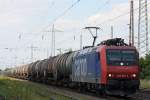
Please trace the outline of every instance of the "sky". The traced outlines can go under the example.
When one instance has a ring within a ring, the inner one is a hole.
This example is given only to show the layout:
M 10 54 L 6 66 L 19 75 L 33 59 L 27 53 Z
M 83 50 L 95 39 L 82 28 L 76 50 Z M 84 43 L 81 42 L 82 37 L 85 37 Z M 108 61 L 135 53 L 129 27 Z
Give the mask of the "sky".
M 64 53 L 70 49 L 75 50 L 80 50 L 80 36 L 83 35 L 83 46 L 87 46 L 92 44 L 92 36 L 88 31 L 84 29 L 84 27 L 91 26 L 96 26 L 102 28 L 98 32 L 98 38 L 96 44 L 100 43 L 103 40 L 109 39 L 111 37 L 110 32 L 111 26 L 115 27 L 114 28 L 114 37 L 120 37 L 125 39 L 125 41 L 128 41 L 129 21 L 129 10 L 130 6 L 129 1 L 131 0 L 81 0 L 77 3 L 75 3 L 79 0 L 0 0 L 0 41 L 1 39 L 0 46 L 0 69 L 4 69 L 7 67 L 13 67 L 19 65 L 26 64 L 38 60 L 45 59 L 51 55 L 52 29 L 53 23 L 54 25 L 56 45 L 56 49 L 55 47 L 56 54 L 59 54 L 59 48 Z M 138 13 L 138 9 L 135 12 L 135 33 L 137 33 Z M 135 8 L 139 7 L 138 6 L 138 0 L 135 0 Z M 33 56 L 32 58 L 31 46 L 35 47 L 33 48 Z M 117 16 L 124 14 L 125 12 L 124 16 L 118 18 Z M 136 34 L 135 38 L 138 35 Z M 150 0 L 147 1 L 150 2 Z

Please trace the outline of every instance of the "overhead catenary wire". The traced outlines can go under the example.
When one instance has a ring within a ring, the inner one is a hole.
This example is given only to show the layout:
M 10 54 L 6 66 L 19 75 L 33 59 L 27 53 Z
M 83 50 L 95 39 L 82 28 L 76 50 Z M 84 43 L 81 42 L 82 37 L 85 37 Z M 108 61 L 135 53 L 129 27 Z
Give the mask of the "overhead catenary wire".
M 57 21 L 58 19 L 62 17 L 69 11 L 76 5 L 81 1 L 79 0 L 77 0 L 77 1 L 73 3 L 70 7 L 65 10 L 63 11 L 65 12 L 63 12 L 54 19 L 53 22 Z
M 97 9 L 96 13 L 97 12 L 98 12 L 102 9 L 108 4 L 110 4 L 108 3 L 112 0 L 109 0 L 105 1 L 101 7 Z M 61 41 L 63 41 L 63 42 L 66 41 L 66 39 Z M 71 37 L 70 35 L 69 38 Z M 79 1 L 80 1 L 81 0 L 79 0 Z M 82 29 L 82 28 L 81 27 L 81 29 Z M 61 43 L 62 43 L 62 42 L 61 42 Z
M 52 26 L 54 22 L 55 22 L 62 17 L 69 11 L 82 0 L 77 0 L 77 1 L 73 3 L 66 9 L 59 15 L 50 22 L 46 27 L 42 28 L 43 29 L 39 32 L 35 32 L 37 33 L 41 33 L 46 32 L 45 29 L 47 29 L 51 24 Z M 43 33 L 42 36 L 43 38 Z M 38 36 L 37 34 L 36 36 Z
M 131 12 L 128 12 L 124 13 L 120 15 L 110 19 L 106 20 L 101 23 L 96 26 L 98 26 L 103 23 L 105 23 L 109 21 L 113 21 L 116 20 L 121 17 L 129 14 Z M 71 8 L 75 6 L 80 0 L 78 0 L 74 3 L 67 9 L 61 14 L 60 13 L 59 17 L 58 17 L 54 20 L 58 19 L 68 12 Z M 111 0 L 109 0 L 108 0 L 104 3 L 106 4 L 109 3 L 107 2 Z M 139 8 L 134 9 L 137 11 Z M 149 2 L 148 6 L 150 4 Z
M 40 32 L 42 32 L 51 25 L 53 25 L 56 21 L 62 17 L 69 11 L 78 4 L 81 0 L 78 0 L 76 1 L 72 4 L 66 9 L 56 17 L 52 20 L 51 21 L 46 27 L 42 28 L 42 31 Z
M 71 9 L 72 9 L 72 6 L 77 4 L 75 3 L 76 4 L 72 4 L 71 6 L 58 16 L 56 16 L 58 17 L 53 20 L 56 21 L 62 17 Z M 122 14 L 119 16 L 117 16 L 115 17 L 110 20 L 108 20 L 108 21 L 112 21 L 116 20 L 121 17 L 126 15 L 130 13 L 129 12 L 125 12 L 127 13 Z M 138 7 L 137 10 L 139 9 Z M 81 0 L 77 0 L 79 1 Z M 104 23 L 104 22 L 103 21 L 103 23 Z M 48 25 L 48 27 L 49 27 L 49 26 Z M 107 22 L 107 21 L 106 21 L 106 22 Z
M 62 17 L 71 9 L 78 3 L 81 1 L 79 0 L 78 0 L 75 2 L 62 13 L 57 17 L 52 21 L 55 21 Z M 102 22 L 95 26 L 99 26 L 101 24 L 105 23 L 109 21 L 113 21 L 116 20 L 121 17 L 129 14 L 131 12 L 128 12 L 124 13 L 113 18 L 106 20 Z M 107 3 L 111 0 L 107 0 L 104 4 L 104 5 L 109 4 Z M 140 8 L 137 8 L 133 10 L 138 10 Z M 46 27 L 49 27 L 50 23 L 49 25 Z M 43 32 L 45 31 L 40 31 Z
M 119 18 L 127 15 L 131 13 L 130 12 L 126 12 L 122 14 L 110 19 L 106 20 L 101 23 L 95 26 L 99 26 L 101 24 L 111 21 L 117 20 Z M 139 10 L 139 6 L 138 8 L 133 9 L 137 12 Z M 64 39 L 63 42 L 68 40 L 66 39 Z M 147 4 L 150 5 L 150 3 Z M 110 0 L 106 1 L 107 2 Z
M 109 2 L 112 0 L 108 0 L 104 2 L 102 6 L 97 9 L 97 13 L 98 12 L 104 8 L 105 8 L 106 5 L 110 3 Z
M 51 21 L 51 23 L 44 28 L 43 28 L 41 32 L 38 33 L 44 32 L 44 29 L 49 27 L 49 25 L 55 22 L 62 17 L 69 11 L 77 4 L 81 1 L 79 0 L 78 0 L 75 2 L 70 6 L 66 9 L 59 15 L 55 18 L 53 18 L 55 19 Z M 43 35 L 42 36 L 43 38 Z
M 55 22 L 62 17 L 76 5 L 82 0 L 77 0 L 77 1 L 73 3 L 59 15 L 52 20 L 51 21 L 49 24 L 42 28 L 40 32 L 36 32 L 36 35 L 40 33 L 46 32 L 45 29 L 47 29 L 49 26 L 54 24 L 54 22 Z M 52 1 L 51 5 L 54 5 L 54 1 Z M 20 34 L 19 33 L 19 35 L 20 35 Z
M 105 20 L 102 22 L 96 25 L 97 26 L 98 26 L 107 22 L 111 22 L 117 20 L 119 18 L 127 15 L 131 13 L 130 12 L 127 12 L 123 13 L 119 15 L 109 19 Z M 139 7 L 138 7 L 134 9 L 134 11 L 138 11 L 139 9 Z M 150 3 L 148 3 L 147 6 L 150 5 Z

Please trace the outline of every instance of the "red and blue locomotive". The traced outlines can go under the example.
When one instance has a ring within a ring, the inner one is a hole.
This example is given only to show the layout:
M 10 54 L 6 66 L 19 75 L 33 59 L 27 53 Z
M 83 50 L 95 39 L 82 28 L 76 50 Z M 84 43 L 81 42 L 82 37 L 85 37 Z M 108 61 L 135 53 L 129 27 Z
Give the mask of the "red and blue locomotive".
M 70 87 L 75 88 L 86 89 L 104 92 L 108 94 L 117 95 L 130 95 L 136 92 L 139 88 L 140 83 L 139 76 L 140 72 L 139 63 L 139 55 L 135 47 L 125 44 L 123 39 L 117 38 L 116 39 L 112 39 L 101 42 L 98 46 L 94 47 L 86 48 L 85 49 L 73 52 L 70 52 L 43 60 L 34 62 L 23 67 L 21 66 L 14 68 L 10 71 L 8 73 L 9 76 L 14 76 L 12 77 L 27 79 L 31 80 L 38 81 L 53 83 Z
M 96 47 L 83 50 L 79 51 L 78 55 L 75 58 L 73 66 L 72 75 L 72 81 L 76 82 L 87 83 L 87 87 L 92 87 L 101 91 L 103 91 L 109 94 L 118 95 L 129 95 L 136 92 L 139 88 L 140 83 L 139 76 L 140 71 L 139 68 L 139 55 L 135 47 L 131 46 L 129 46 L 122 41 L 124 40 L 116 38 L 118 39 L 116 39 L 108 40 L 103 42 Z

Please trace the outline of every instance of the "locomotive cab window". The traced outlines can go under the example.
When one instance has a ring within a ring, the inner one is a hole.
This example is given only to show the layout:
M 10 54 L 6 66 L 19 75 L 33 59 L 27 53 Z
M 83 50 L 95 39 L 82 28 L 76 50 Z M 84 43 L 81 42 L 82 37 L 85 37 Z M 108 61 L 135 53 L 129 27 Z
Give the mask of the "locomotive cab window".
M 113 66 L 131 66 L 139 64 L 138 63 L 138 57 L 136 51 L 132 50 L 122 50 L 110 49 L 108 50 L 107 51 L 107 64 Z

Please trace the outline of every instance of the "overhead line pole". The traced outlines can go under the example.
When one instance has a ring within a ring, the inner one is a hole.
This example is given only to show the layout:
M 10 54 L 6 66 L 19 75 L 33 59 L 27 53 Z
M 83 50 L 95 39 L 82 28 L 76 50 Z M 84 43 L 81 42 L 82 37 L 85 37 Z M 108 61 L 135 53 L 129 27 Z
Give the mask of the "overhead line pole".
M 81 33 L 80 38 L 80 49 L 82 49 L 82 44 L 83 40 L 82 42 L 83 38 L 82 40 L 83 37 Z
M 51 48 L 51 56 L 55 56 L 55 34 L 54 29 L 54 25 L 53 23 L 52 30 L 52 35 Z
M 32 63 L 34 56 L 33 58 L 34 49 L 38 48 L 36 47 L 34 47 L 32 43 L 30 47 L 29 47 L 31 50 L 31 61 Z
M 129 45 L 134 46 L 134 4 L 133 0 L 131 0 L 130 3 L 130 18 L 129 31 L 130 29 L 129 34 Z
M 135 1 L 131 0 L 131 14 L 132 24 L 131 22 L 132 26 L 132 46 L 134 46 L 134 2 Z
M 140 53 L 140 34 L 141 26 L 140 28 L 141 22 L 141 0 L 139 0 L 139 13 L 138 26 L 138 49 Z
M 112 25 L 111 27 L 111 39 L 113 39 L 113 37 L 114 31 L 113 33 L 114 30 Z
M 148 25 L 148 11 L 147 7 L 148 3 L 147 5 L 147 0 L 139 0 L 139 15 L 138 30 L 138 49 L 141 55 L 143 51 L 144 52 L 149 53 L 149 40 Z M 143 46 L 144 44 L 144 48 Z
M 149 52 L 149 39 L 148 26 L 148 11 L 147 4 L 147 0 L 145 0 L 145 10 L 146 14 L 145 12 L 146 19 L 145 17 L 146 23 L 146 50 L 148 54 Z

